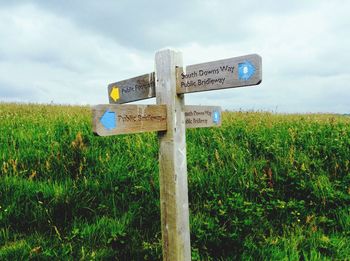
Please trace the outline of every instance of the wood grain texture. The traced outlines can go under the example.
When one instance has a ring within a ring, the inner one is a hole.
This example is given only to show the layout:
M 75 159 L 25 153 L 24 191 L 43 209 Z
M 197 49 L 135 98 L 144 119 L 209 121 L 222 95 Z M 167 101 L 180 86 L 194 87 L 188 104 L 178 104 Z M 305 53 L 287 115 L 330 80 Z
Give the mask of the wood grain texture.
M 163 255 L 163 260 L 170 261 L 178 261 L 191 260 L 188 196 L 186 150 L 184 106 L 184 95 L 176 95 L 176 86 L 177 82 L 176 73 L 176 67 L 182 67 L 182 54 L 171 50 L 164 50 L 156 53 L 155 59 L 156 77 L 156 90 L 157 104 L 167 104 L 167 131 L 158 133 L 160 146 L 159 159 L 161 221 L 162 233 Z
M 189 105 L 185 105 L 185 110 L 184 108 L 185 116 L 185 122 L 186 128 L 196 128 L 213 127 L 217 127 L 221 126 L 221 107 L 217 106 L 203 106 Z
M 122 134 L 141 133 L 141 132 L 158 131 L 167 130 L 166 109 L 166 105 L 98 105 L 92 108 L 93 126 L 93 132 L 100 136 L 106 136 Z M 114 112 L 115 122 L 115 128 L 111 129 L 106 128 L 101 121 L 106 112 Z
M 146 74 L 125 80 L 109 84 L 108 87 L 108 96 L 110 104 L 121 104 L 139 100 L 147 99 L 155 97 L 155 89 L 154 72 Z M 114 99 L 111 94 L 113 89 L 118 89 L 119 97 Z
M 240 87 L 256 85 L 260 84 L 262 80 L 262 60 L 260 56 L 256 54 L 252 54 L 243 56 L 210 62 L 192 65 L 186 67 L 186 73 L 182 73 L 179 69 L 176 73 L 181 80 L 177 87 L 177 93 L 180 94 L 185 93 L 200 92 L 220 89 Z M 251 64 L 254 71 L 253 76 L 245 78 L 240 77 L 239 71 L 238 69 L 247 62 Z

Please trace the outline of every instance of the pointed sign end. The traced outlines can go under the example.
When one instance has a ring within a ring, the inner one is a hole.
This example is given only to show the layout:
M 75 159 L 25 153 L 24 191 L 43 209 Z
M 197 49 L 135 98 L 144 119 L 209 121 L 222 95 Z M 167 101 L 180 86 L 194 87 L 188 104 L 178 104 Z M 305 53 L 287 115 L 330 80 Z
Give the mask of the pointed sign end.
M 120 97 L 119 88 L 118 86 L 113 86 L 111 92 L 110 91 L 110 96 L 113 100 L 115 103 L 118 99 L 119 100 Z
M 100 119 L 101 124 L 103 125 L 106 130 L 112 130 L 116 128 L 116 113 L 107 109 L 104 113 Z

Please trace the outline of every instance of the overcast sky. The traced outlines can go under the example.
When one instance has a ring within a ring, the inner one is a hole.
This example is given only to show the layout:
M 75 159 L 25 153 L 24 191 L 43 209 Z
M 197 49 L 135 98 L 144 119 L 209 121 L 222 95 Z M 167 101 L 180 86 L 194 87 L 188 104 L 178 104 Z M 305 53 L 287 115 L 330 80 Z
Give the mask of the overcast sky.
M 154 71 L 154 55 L 157 50 L 170 47 L 182 52 L 184 64 L 188 65 L 256 53 L 262 56 L 263 70 L 263 82 L 259 86 L 221 90 L 186 95 L 186 104 L 221 105 L 224 109 L 239 110 L 259 110 L 279 112 L 323 112 L 350 113 L 350 93 L 349 89 L 350 75 L 350 0 L 310 0 L 306 1 L 252 0 L 237 1 L 201 0 L 154 1 L 110 0 L 67 0 L 55 1 L 43 0 L 13 1 L 0 0 L 0 101 L 70 104 L 108 104 L 107 84 Z M 154 98 L 146 103 L 155 103 Z

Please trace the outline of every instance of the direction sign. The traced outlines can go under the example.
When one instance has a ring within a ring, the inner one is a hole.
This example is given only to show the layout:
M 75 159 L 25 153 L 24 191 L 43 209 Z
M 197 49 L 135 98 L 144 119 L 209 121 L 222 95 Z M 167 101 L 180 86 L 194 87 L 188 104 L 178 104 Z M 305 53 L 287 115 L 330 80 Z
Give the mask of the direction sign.
M 179 80 L 176 91 L 178 94 L 187 93 L 229 88 L 257 85 L 261 83 L 262 77 L 261 63 L 262 65 L 261 56 L 254 54 L 244 56 L 204 63 L 192 65 L 186 67 L 186 74 L 180 67 L 177 71 L 177 77 Z M 155 87 L 155 73 L 153 72 L 118 82 L 113 83 L 108 85 L 108 96 L 110 104 L 121 104 L 139 100 L 152 98 L 156 96 Z
M 146 74 L 136 77 L 118 82 L 114 83 L 108 85 L 108 95 L 110 104 L 121 104 L 134 101 L 155 97 L 155 79 L 154 72 Z
M 166 105 L 98 105 L 93 108 L 93 132 L 100 136 L 105 136 L 130 133 L 136 133 L 150 131 L 159 131 L 166 130 Z M 184 107 L 185 121 L 185 128 L 221 127 L 221 107 L 217 106 L 206 106 L 186 105 Z
M 179 79 L 179 83 L 177 86 L 177 94 L 185 93 L 198 92 L 221 89 L 257 85 L 262 81 L 262 61 L 260 56 L 256 54 L 253 54 L 244 56 L 216 61 L 187 66 L 186 69 L 186 73 L 179 69 L 177 75 Z
M 162 131 L 166 130 L 166 105 L 98 105 L 93 108 L 93 132 L 100 136 L 105 136 L 132 133 L 137 133 L 151 131 Z
M 221 126 L 221 107 L 217 106 L 200 106 L 186 105 L 185 108 L 185 124 L 186 128 L 192 128 L 213 127 L 217 127 Z
M 262 79 L 262 58 L 256 54 L 187 66 L 185 73 L 182 63 L 182 53 L 171 50 L 162 50 L 156 53 L 155 60 L 156 72 L 146 74 L 126 80 L 110 84 L 108 88 L 108 94 L 110 105 L 100 105 L 93 107 L 93 132 L 98 135 L 103 136 L 151 131 L 162 131 L 158 134 L 159 146 L 159 176 L 161 219 L 162 238 L 163 244 L 163 260 L 191 260 L 189 221 L 189 214 L 185 128 L 215 127 L 220 126 L 222 121 L 221 108 L 217 106 L 184 106 L 184 95 L 176 95 L 188 93 L 247 86 L 258 85 Z M 157 105 L 120 105 L 120 104 L 144 99 L 156 97 Z

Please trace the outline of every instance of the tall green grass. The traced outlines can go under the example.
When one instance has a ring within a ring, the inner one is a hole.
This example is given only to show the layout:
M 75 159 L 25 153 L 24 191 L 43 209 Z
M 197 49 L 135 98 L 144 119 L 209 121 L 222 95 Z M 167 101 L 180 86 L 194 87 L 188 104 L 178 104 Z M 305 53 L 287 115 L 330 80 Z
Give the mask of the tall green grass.
M 279 115 L 268 113 L 242 112 L 224 112 L 222 128 L 187 130 L 187 150 L 192 256 L 193 260 L 232 260 L 236 259 L 253 260 L 320 260 L 346 259 L 350 257 L 350 118 L 333 115 Z M 158 144 L 155 132 L 151 133 L 105 137 L 95 137 L 91 132 L 91 110 L 86 107 L 0 104 L 0 260 L 39 260 L 66 259 L 99 260 L 104 259 L 131 260 L 161 260 L 161 246 L 158 171 Z

